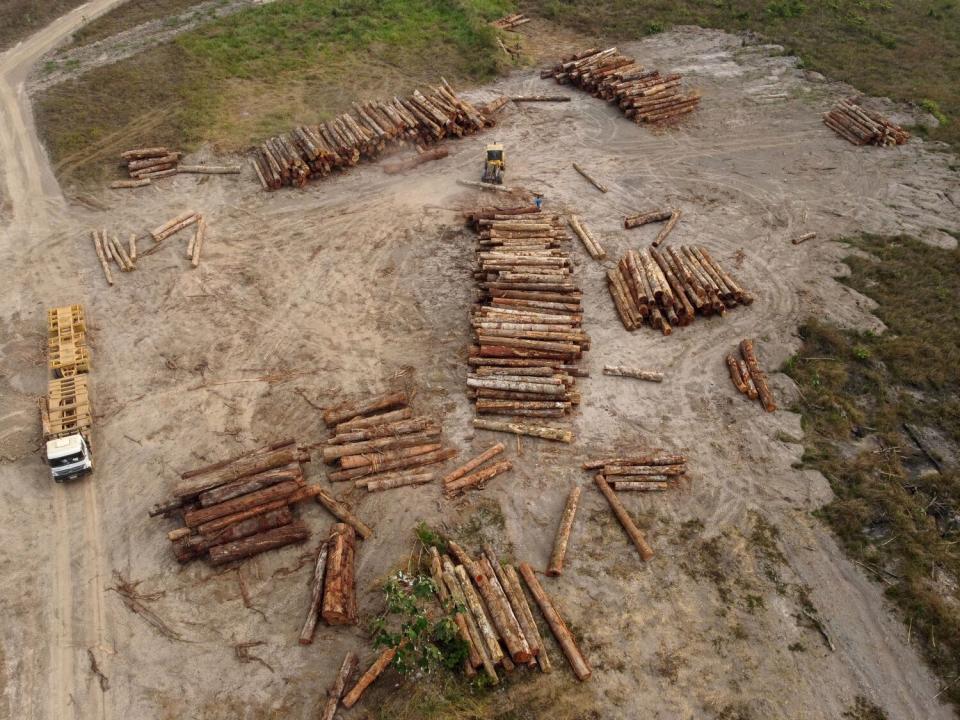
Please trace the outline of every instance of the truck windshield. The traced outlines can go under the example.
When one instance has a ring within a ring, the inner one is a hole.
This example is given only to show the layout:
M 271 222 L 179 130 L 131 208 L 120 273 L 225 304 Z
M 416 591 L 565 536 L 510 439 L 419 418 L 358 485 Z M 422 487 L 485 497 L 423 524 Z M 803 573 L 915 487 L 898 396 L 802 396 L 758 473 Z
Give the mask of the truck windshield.
M 502 160 L 503 151 L 488 151 L 487 158 L 488 156 L 488 160 L 497 161 Z
M 82 453 L 77 453 L 75 454 L 54 459 L 50 461 L 50 465 L 54 467 L 60 467 L 79 462 L 83 459 Z

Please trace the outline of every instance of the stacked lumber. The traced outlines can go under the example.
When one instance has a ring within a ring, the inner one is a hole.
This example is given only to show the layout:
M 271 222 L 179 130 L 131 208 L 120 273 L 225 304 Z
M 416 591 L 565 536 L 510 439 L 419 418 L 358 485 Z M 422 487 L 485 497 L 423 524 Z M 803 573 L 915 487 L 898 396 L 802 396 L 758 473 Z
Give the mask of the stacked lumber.
M 321 618 L 327 625 L 356 625 L 359 621 L 356 593 L 355 572 L 356 532 L 349 524 L 336 523 L 331 528 L 328 539 L 318 550 L 311 587 L 311 598 L 307 614 L 299 638 L 299 643 L 304 646 L 312 643 L 317 623 Z
M 757 360 L 752 339 L 743 339 L 739 345 L 741 357 L 739 359 L 732 354 L 728 354 L 725 358 L 732 382 L 739 392 L 753 400 L 758 400 L 767 412 L 774 412 L 777 408 L 775 401 L 769 387 L 766 374 L 761 368 Z
M 179 163 L 182 153 L 178 151 L 172 151 L 165 146 L 136 148 L 121 153 L 121 159 L 130 179 L 113 182 L 110 187 L 115 189 L 122 188 L 133 188 L 151 184 L 153 180 L 177 174 Z
M 414 415 L 408 404 L 409 397 L 406 391 L 395 391 L 324 409 L 323 420 L 334 433 L 324 444 L 322 454 L 324 462 L 331 467 L 327 478 L 332 482 L 352 482 L 354 486 L 372 492 L 433 482 L 438 475 L 430 466 L 447 461 L 458 454 L 458 450 L 442 447 L 442 427 L 431 417 Z
M 503 17 L 493 21 L 489 24 L 495 28 L 505 30 L 509 30 L 526 23 L 530 22 L 531 19 L 521 13 L 515 13 Z
M 420 147 L 433 144 L 444 138 L 473 134 L 494 123 L 468 102 L 456 95 L 445 79 L 441 85 L 431 88 L 427 94 L 417 91 L 405 98 L 395 97 L 389 100 L 353 104 L 354 110 L 317 125 L 301 125 L 286 133 L 267 139 L 253 150 L 253 167 L 264 189 L 274 190 L 284 186 L 302 187 L 308 180 L 326 177 L 334 171 L 352 167 L 363 159 L 372 160 L 382 155 L 387 148 L 409 141 Z
M 52 308 L 48 310 L 48 365 L 54 379 L 71 378 L 89 372 L 90 362 L 86 339 L 85 313 L 82 305 L 72 305 Z
M 627 329 L 632 331 L 646 324 L 666 335 L 671 334 L 673 327 L 690 325 L 698 315 L 707 316 L 725 313 L 726 309 L 751 304 L 754 300 L 703 246 L 679 246 L 660 249 L 653 247 L 636 251 L 630 250 L 620 259 L 617 268 L 607 271 L 608 287 L 622 322 Z
M 828 113 L 823 115 L 824 123 L 839 135 L 853 144 L 860 146 L 868 144 L 884 147 L 904 144 L 910 139 L 910 133 L 891 122 L 886 118 L 855 103 L 853 97 L 839 101 Z
M 481 296 L 470 312 L 475 344 L 471 347 L 467 380 L 469 396 L 476 402 L 476 414 L 525 418 L 562 418 L 568 416 L 581 397 L 575 388 L 576 376 L 584 374 L 576 365 L 591 341 L 582 328 L 581 290 L 572 277 L 573 265 L 569 251 L 560 245 L 569 239 L 559 217 L 535 213 L 505 214 L 474 213 L 472 224 L 479 235 L 475 276 Z M 474 427 L 569 442 L 573 441 L 569 429 L 477 418 Z
M 293 505 L 323 492 L 320 486 L 306 485 L 302 464 L 309 461 L 309 455 L 292 440 L 285 440 L 233 458 L 183 473 L 169 501 L 152 506 L 150 516 L 178 517 L 183 525 L 168 533 L 177 560 L 182 564 L 204 556 L 211 565 L 220 565 L 308 539 L 311 532 L 294 516 Z
M 682 75 L 675 73 L 663 75 L 657 70 L 648 70 L 633 58 L 620 53 L 616 46 L 602 50 L 592 48 L 565 58 L 551 69 L 542 72 L 541 77 L 552 77 L 560 84 L 571 83 L 595 96 L 617 104 L 624 113 L 636 123 L 666 123 L 695 110 L 700 101 L 700 95 L 693 93 L 689 94 L 682 91 Z

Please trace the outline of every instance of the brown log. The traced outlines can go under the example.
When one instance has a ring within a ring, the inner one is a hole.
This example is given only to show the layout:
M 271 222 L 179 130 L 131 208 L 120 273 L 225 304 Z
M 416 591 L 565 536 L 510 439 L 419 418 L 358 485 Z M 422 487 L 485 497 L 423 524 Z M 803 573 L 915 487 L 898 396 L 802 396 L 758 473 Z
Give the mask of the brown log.
M 239 174 L 241 170 L 240 166 L 224 166 L 202 165 L 181 165 L 177 166 L 180 173 L 197 174 Z
M 336 677 L 333 685 L 327 692 L 327 699 L 320 716 L 320 720 L 334 720 L 335 715 L 348 680 L 355 673 L 358 663 L 358 658 L 354 653 L 348 652 L 344 658 Z
M 628 491 L 651 492 L 662 491 L 671 489 L 675 487 L 675 483 L 666 478 L 660 479 L 649 478 L 642 481 L 629 480 L 625 481 L 619 480 L 613 481 L 611 484 L 615 491 Z
M 737 361 L 740 373 L 746 387 L 746 395 L 752 400 L 758 399 L 759 395 L 755 384 L 749 371 L 750 370 L 743 359 Z
M 284 466 L 272 469 L 246 477 L 234 482 L 222 485 L 200 494 L 197 499 L 202 507 L 209 507 L 246 494 L 251 493 L 282 482 L 303 480 L 303 471 L 299 463 L 291 463 Z
M 104 272 L 108 285 L 112 286 L 114 282 L 112 276 L 112 274 L 105 255 L 105 251 L 103 247 L 99 232 L 95 230 L 92 233 L 96 254 Z
M 797 245 L 812 239 L 816 239 L 817 233 L 813 232 L 809 232 L 802 235 L 793 238 L 791 241 L 792 244 Z
M 293 494 L 284 498 L 240 512 L 218 518 L 197 527 L 197 531 L 206 536 L 215 535 L 225 528 L 239 522 L 265 514 L 316 496 L 322 489 L 317 485 L 308 485 L 298 490 Z
M 509 460 L 503 460 L 471 473 L 444 485 L 444 492 L 449 496 L 454 496 L 460 494 L 466 490 L 475 487 L 481 487 L 488 481 L 496 476 L 512 469 L 512 462 Z
M 129 240 L 129 257 L 131 262 L 135 265 L 137 258 L 137 238 L 136 234 L 131 233 Z
M 206 229 L 207 227 L 205 218 L 201 216 L 197 224 L 197 228 L 194 236 L 192 240 L 191 255 L 191 266 L 196 269 L 199 265 L 200 259 L 203 246 L 206 235 Z
M 637 549 L 641 557 L 645 561 L 650 560 L 655 554 L 647 542 L 643 533 L 635 524 L 617 496 L 609 486 L 603 474 L 596 474 L 595 483 L 609 504 L 614 514 Z
M 492 663 L 496 664 L 505 656 L 497 638 L 497 634 L 476 592 L 465 567 L 461 564 L 454 568 L 456 577 L 469 609 L 483 640 L 488 655 Z
M 328 542 L 329 546 L 321 611 L 321 616 L 328 625 L 356 625 L 359 621 L 357 606 L 354 571 L 355 559 L 355 534 L 352 527 L 343 523 L 337 523 L 332 526 Z
M 752 295 L 744 290 L 711 256 L 708 250 L 704 247 L 700 246 L 697 250 L 725 284 L 732 292 L 737 301 L 747 305 L 752 304 L 753 300 Z
M 367 476 L 372 476 L 380 472 L 399 470 L 439 463 L 455 457 L 459 451 L 455 449 L 443 449 L 407 458 L 403 458 L 383 463 L 376 469 L 370 466 L 332 472 L 328 474 L 328 479 L 332 482 L 351 480 Z
M 261 533 L 293 522 L 293 514 L 289 507 L 282 507 L 276 510 L 235 523 L 211 535 L 194 534 L 179 538 L 174 544 L 174 552 L 179 562 L 183 563 L 196 558 L 204 554 L 212 547 Z M 190 534 L 190 528 L 180 528 L 186 530 Z
M 514 662 L 532 664 L 535 660 L 535 656 L 539 649 L 531 646 L 523 631 L 519 618 L 501 582 L 502 572 L 498 575 L 494 568 L 494 563 L 498 569 L 499 565 L 494 554 L 490 548 L 490 555 L 480 557 L 479 565 L 499 606 L 504 611 L 504 619 L 509 625 L 510 632 L 515 636 L 520 650 L 519 656 L 529 658 L 525 660 L 518 660 L 516 652 L 511 654 Z
M 374 682 L 393 660 L 397 652 L 397 648 L 387 648 L 381 653 L 373 664 L 361 677 L 354 686 L 343 698 L 342 703 L 345 708 L 349 709 L 358 701 L 368 686 Z
M 150 234 L 157 243 L 197 221 L 200 217 L 198 213 L 192 212 L 188 212 L 180 215 L 155 229 Z
M 132 160 L 136 160 L 154 157 L 161 157 L 170 153 L 165 146 L 159 146 L 157 147 L 148 147 L 129 150 L 121 153 L 121 158 L 128 161 Z
M 570 226 L 581 240 L 591 257 L 595 259 L 604 259 L 606 256 L 606 252 L 582 223 L 579 217 L 575 215 L 571 215 L 569 219 Z
M 436 473 L 410 473 L 400 477 L 384 478 L 374 478 L 366 481 L 366 489 L 370 492 L 374 492 L 413 485 L 418 485 L 430 483 L 436 479 Z
M 531 566 L 526 563 L 520 563 L 519 570 L 566 657 L 577 678 L 581 681 L 585 681 L 593 674 L 589 664 L 577 645 L 576 641 L 556 607 L 539 582 Z
M 466 463 L 455 469 L 442 478 L 442 484 L 446 485 L 453 482 L 466 475 L 479 466 L 501 453 L 505 448 L 504 444 L 497 442 L 479 455 L 474 457 Z
M 399 459 L 413 457 L 441 449 L 442 445 L 438 443 L 433 443 L 377 453 L 346 456 L 340 459 L 340 468 L 347 469 L 369 466 L 374 473 L 383 463 Z
M 319 614 L 322 601 L 328 551 L 328 544 L 325 542 L 319 547 L 315 564 L 313 580 L 311 587 L 311 599 L 306 617 L 299 638 L 299 644 L 304 645 L 312 644 L 316 626 L 319 619 Z
M 490 614 L 490 618 L 499 636 L 503 641 L 513 662 L 521 664 L 529 662 L 533 657 L 520 629 L 519 624 L 513 614 L 505 597 L 502 593 L 498 593 L 494 584 L 495 576 L 491 577 L 485 568 L 485 559 L 482 559 L 474 565 L 476 571 L 472 578 Z
M 473 426 L 478 429 L 499 432 L 505 432 L 519 435 L 523 435 L 567 443 L 572 443 L 573 437 L 571 430 L 544 426 L 540 426 L 479 418 L 474 418 Z
M 338 424 L 335 429 L 335 433 L 339 435 L 348 432 L 376 426 L 387 425 L 412 418 L 413 412 L 411 408 L 406 407 L 400 409 L 363 417 L 356 418 Z
M 730 376 L 733 383 L 739 392 L 743 394 L 748 394 L 748 389 L 746 384 L 744 381 L 738 361 L 733 355 L 726 355 L 726 363 L 728 367 Z
M 310 535 L 310 531 L 303 523 L 299 521 L 235 541 L 212 547 L 209 552 L 210 564 L 219 565 L 298 542 L 302 542 L 308 539 Z
M 367 415 L 381 411 L 388 410 L 407 404 L 408 398 L 405 391 L 387 393 L 375 396 L 362 401 L 352 402 L 345 402 L 324 411 L 322 417 L 328 428 L 359 416 Z
M 382 166 L 383 171 L 388 174 L 396 174 L 413 169 L 427 162 L 441 159 L 447 157 L 449 153 L 448 149 L 444 147 L 429 150 L 398 162 Z
M 608 188 L 597 180 L 580 166 L 576 162 L 572 163 L 574 169 L 586 179 L 603 194 L 608 192 Z
M 490 567 L 495 574 L 499 589 L 505 596 L 532 655 L 538 657 L 542 649 L 542 641 L 532 618 L 532 614 L 528 616 L 524 614 L 524 610 L 529 611 L 522 589 L 518 592 L 511 583 L 506 567 L 502 566 L 491 546 L 485 544 L 483 549 L 487 562 L 486 567 Z
M 776 411 L 777 407 L 768 385 L 766 375 L 761 369 L 756 357 L 752 340 L 745 339 L 740 342 L 740 350 L 748 369 L 759 396 L 760 401 L 767 412 L 771 412 Z
M 361 428 L 357 428 L 337 434 L 329 440 L 329 444 L 336 445 L 355 443 L 378 438 L 389 437 L 423 431 L 437 427 L 435 421 L 426 417 L 417 417 Z
M 109 186 L 112 189 L 126 189 L 142 187 L 153 184 L 151 178 L 142 178 L 138 179 L 119 180 L 111 182 Z
M 505 380 L 495 377 L 487 378 L 467 378 L 467 386 L 472 388 L 498 390 L 513 392 L 535 393 L 540 395 L 557 396 L 566 394 L 566 388 L 561 384 L 530 382 L 521 382 Z
M 235 456 L 201 467 L 180 473 L 180 479 L 185 480 L 217 470 L 224 468 L 241 460 L 252 456 L 265 454 L 295 444 L 295 440 L 291 438 L 282 440 L 271 444 L 267 446 L 243 452 Z
M 525 96 L 514 96 L 510 98 L 513 102 L 566 102 L 571 100 L 571 96 L 559 96 L 537 95 L 527 95 Z
M 663 379 L 663 373 L 658 371 L 646 370 L 621 366 L 615 366 L 605 365 L 603 371 L 604 375 L 623 377 L 628 377 L 646 381 L 660 383 Z
M 536 660 L 542 672 L 547 673 L 552 672 L 552 664 L 522 586 L 515 568 L 511 565 L 506 565 L 504 568 L 511 594 L 511 603 L 515 597 L 521 613 L 521 623 L 528 639 L 532 638 L 539 650 L 536 656 Z
M 686 464 L 645 466 L 641 465 L 616 465 L 613 464 L 604 466 L 603 473 L 606 476 L 677 476 L 686 474 Z
M 184 513 L 184 523 L 190 527 L 196 527 L 218 518 L 243 512 L 290 496 L 301 487 L 296 481 L 284 481 L 259 490 L 212 506 L 191 511 Z
M 653 247 L 658 247 L 672 231 L 681 217 L 682 213 L 680 209 L 672 210 L 672 213 L 666 225 L 662 228 L 652 244 Z
M 570 534 L 574 521 L 581 492 L 580 486 L 575 486 L 570 490 L 561 520 L 556 534 L 549 564 L 546 572 L 548 576 L 558 576 L 562 574 L 564 561 Z
M 135 171 L 139 171 L 161 165 L 169 165 L 178 163 L 181 153 L 175 152 L 160 156 L 137 160 L 130 160 L 127 165 L 128 170 L 132 175 Z
M 429 444 L 441 435 L 441 431 L 438 427 L 417 433 L 412 433 L 398 436 L 384 437 L 358 442 L 339 445 L 330 445 L 322 449 L 322 455 L 325 463 L 332 464 L 341 457 L 405 448 L 425 444 Z
M 343 523 L 349 524 L 360 538 L 365 540 L 372 536 L 373 530 L 356 516 L 346 505 L 335 498 L 325 490 L 319 489 L 316 496 L 317 502 L 325 507 L 332 515 Z
M 639 227 L 648 223 L 665 221 L 670 219 L 672 215 L 672 210 L 654 210 L 625 217 L 624 222 L 624 228 L 629 229 Z
M 444 555 L 442 578 L 455 606 L 458 610 L 458 616 L 462 618 L 470 639 L 470 645 L 480 661 L 477 666 L 482 665 L 486 674 L 493 684 L 498 684 L 499 680 L 494 666 L 494 662 L 491 658 L 486 644 L 457 577 L 452 562 Z

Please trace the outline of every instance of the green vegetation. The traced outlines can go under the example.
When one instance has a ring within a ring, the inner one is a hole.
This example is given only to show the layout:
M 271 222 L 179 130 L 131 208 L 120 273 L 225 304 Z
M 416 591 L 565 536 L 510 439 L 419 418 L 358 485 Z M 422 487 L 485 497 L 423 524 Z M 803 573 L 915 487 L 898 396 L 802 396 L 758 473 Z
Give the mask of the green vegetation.
M 960 376 L 956 365 L 960 344 L 960 251 L 933 248 L 908 238 L 861 237 L 849 241 L 852 247 L 870 254 L 847 258 L 853 274 L 842 281 L 878 302 L 875 312 L 889 329 L 884 333 L 845 331 L 812 320 L 801 328 L 803 347 L 784 369 L 799 384 L 806 439 L 805 463 L 825 473 L 837 497 L 821 511 L 849 553 L 885 586 L 886 595 L 899 606 L 912 636 L 946 686 L 942 697 L 960 705 L 960 683 L 953 682 L 960 673 L 960 611 L 955 601 L 956 584 L 960 578 L 960 514 L 960 473 L 945 466 L 943 473 L 919 471 L 912 440 L 903 432 L 904 422 L 936 428 L 955 446 L 960 442 Z
M 940 128 L 924 133 L 960 148 L 960 123 L 943 124 L 944 118 L 960 116 L 960 21 L 960 3 L 955 0 L 914 0 L 908 3 L 891 0 L 661 0 L 599 0 L 590 3 L 577 0 L 524 0 L 519 6 L 529 13 L 537 13 L 581 31 L 613 40 L 631 40 L 675 24 L 692 24 L 735 31 L 755 31 L 801 57 L 805 67 L 848 82 L 865 93 L 921 103 L 943 123 Z
M 0 52 L 26 38 L 34 32 L 40 30 L 55 19 L 81 4 L 85 0 L 6 0 L 0 3 Z
M 126 0 L 123 4 L 90 23 L 74 34 L 72 47 L 87 45 L 150 21 L 180 14 L 199 4 L 198 0 Z M 218 4 L 223 4 L 223 0 L 218 0 Z
M 454 3 L 438 0 L 278 0 L 209 23 L 178 37 L 175 42 L 146 51 L 122 63 L 102 67 L 46 91 L 34 102 L 37 119 L 62 179 L 98 177 L 118 151 L 145 138 L 186 149 L 208 141 L 225 150 L 237 150 L 299 122 L 314 122 L 350 108 L 351 101 L 403 93 L 420 84 L 436 82 L 441 74 L 453 82 L 489 80 L 498 70 L 499 50 L 489 20 L 511 9 L 507 0 L 464 0 Z

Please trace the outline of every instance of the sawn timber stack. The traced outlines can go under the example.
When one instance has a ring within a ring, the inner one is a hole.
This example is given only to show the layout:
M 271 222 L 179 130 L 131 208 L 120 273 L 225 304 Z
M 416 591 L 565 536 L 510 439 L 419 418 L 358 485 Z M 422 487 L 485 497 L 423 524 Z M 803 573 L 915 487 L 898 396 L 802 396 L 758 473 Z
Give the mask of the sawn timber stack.
M 470 135 L 494 124 L 493 120 L 483 115 L 472 105 L 458 96 L 443 79 L 441 85 L 432 88 L 425 94 L 418 90 L 408 97 L 353 104 L 354 110 L 317 125 L 301 125 L 286 133 L 268 139 L 253 149 L 253 166 L 264 189 L 274 190 L 284 186 L 303 186 L 309 180 L 326 177 L 335 170 L 354 166 L 362 159 L 371 160 L 379 157 L 389 148 L 409 141 L 419 147 L 433 144 L 444 138 Z
M 560 84 L 571 83 L 595 96 L 617 104 L 622 111 L 637 124 L 646 123 L 665 124 L 695 110 L 701 100 L 699 94 L 684 92 L 681 87 L 682 75 L 675 73 L 663 75 L 657 70 L 648 70 L 631 57 L 622 55 L 615 46 L 604 50 L 591 49 L 565 58 L 553 68 L 541 73 L 541 77 L 552 77 Z
M 573 441 L 568 429 L 535 424 L 542 418 L 560 419 L 568 416 L 581 399 L 575 388 L 576 376 L 586 374 L 576 366 L 584 351 L 590 348 L 590 339 L 582 328 L 582 292 L 575 282 L 567 232 L 559 217 L 535 213 L 517 215 L 473 213 L 470 222 L 479 234 L 475 275 L 480 295 L 471 312 L 474 340 L 469 356 L 468 393 L 475 400 L 477 416 L 474 427 L 567 442 Z M 524 422 L 510 422 L 509 418 L 518 418 Z

